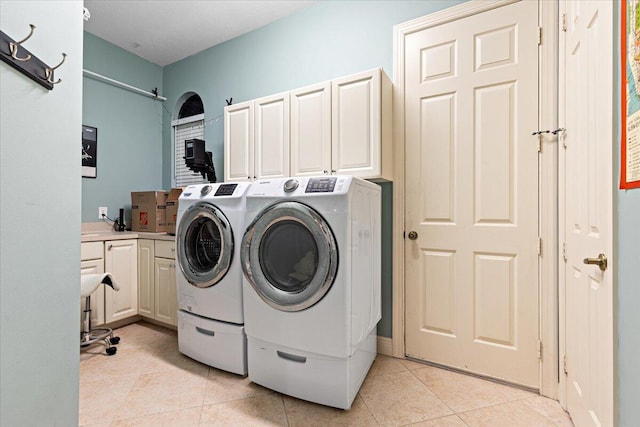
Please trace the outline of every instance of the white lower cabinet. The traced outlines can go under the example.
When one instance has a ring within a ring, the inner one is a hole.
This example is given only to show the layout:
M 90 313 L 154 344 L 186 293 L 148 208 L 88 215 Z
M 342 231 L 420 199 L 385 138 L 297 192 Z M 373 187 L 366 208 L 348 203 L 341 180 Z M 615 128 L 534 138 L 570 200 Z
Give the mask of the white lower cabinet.
M 107 286 L 99 286 L 91 296 L 91 319 L 92 327 L 132 317 L 138 314 L 138 280 L 137 239 L 127 239 L 102 242 L 87 242 L 81 243 L 81 274 L 98 274 L 106 272 L 110 273 L 120 288 L 117 292 Z M 81 299 L 81 320 L 85 305 L 85 300 Z
M 177 326 L 177 300 L 175 260 L 175 243 L 171 241 L 140 239 L 138 248 L 139 280 L 139 300 L 138 311 L 140 315 L 173 326 Z
M 115 291 L 109 287 L 105 287 L 105 322 L 108 323 L 134 316 L 138 314 L 138 274 L 137 267 L 138 263 L 137 256 L 137 239 L 129 239 L 125 240 L 105 241 L 105 272 L 111 273 L 114 279 L 120 287 L 119 291 Z
M 176 282 L 175 259 L 170 259 L 155 257 L 155 319 L 164 323 L 177 326 L 177 297 Z
M 154 280 L 155 241 L 147 239 L 138 239 L 138 314 L 148 318 L 153 318 L 155 309 Z
M 81 275 L 88 274 L 99 274 L 104 273 L 104 247 L 103 242 L 87 242 L 81 244 Z M 98 288 L 91 296 L 90 300 L 91 316 L 92 325 L 97 325 L 104 324 L 105 320 L 104 313 L 104 289 Z M 86 301 L 82 297 L 80 306 L 81 308 L 81 323 Z

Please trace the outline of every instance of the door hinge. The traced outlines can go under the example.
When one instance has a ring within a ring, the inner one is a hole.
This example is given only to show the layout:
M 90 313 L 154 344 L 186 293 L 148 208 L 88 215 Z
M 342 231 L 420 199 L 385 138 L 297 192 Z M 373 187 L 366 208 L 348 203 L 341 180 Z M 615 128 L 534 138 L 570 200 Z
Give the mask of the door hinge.
M 566 14 L 562 14 L 561 21 L 561 29 L 564 33 L 565 32 L 567 31 L 566 22 Z
M 537 43 L 539 47 L 542 43 L 542 27 L 538 27 L 537 38 Z
M 542 360 L 542 356 L 543 344 L 541 340 L 538 340 L 538 359 L 541 360 Z
M 562 364 L 562 368 L 565 375 L 569 374 L 568 373 L 567 362 L 567 358 L 566 354 L 563 355 Z
M 563 243 L 562 246 L 562 255 L 565 262 L 567 261 L 567 252 L 566 243 Z
M 542 246 L 543 248 L 542 238 L 540 237 L 538 237 L 538 255 L 541 256 L 542 256 Z

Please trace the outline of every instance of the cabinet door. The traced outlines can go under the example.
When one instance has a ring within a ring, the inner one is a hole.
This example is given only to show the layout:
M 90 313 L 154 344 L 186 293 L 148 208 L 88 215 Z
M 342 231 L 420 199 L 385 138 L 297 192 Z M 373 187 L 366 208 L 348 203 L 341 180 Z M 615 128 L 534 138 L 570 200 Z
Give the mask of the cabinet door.
M 254 178 L 269 178 L 286 177 L 290 175 L 289 160 L 289 123 L 290 119 L 289 112 L 289 92 L 259 99 L 255 101 L 254 109 L 255 113 L 255 171 Z
M 176 281 L 175 260 L 171 259 L 155 257 L 155 284 L 156 288 L 155 299 L 155 319 L 162 322 L 172 325 L 177 326 L 177 298 Z
M 331 169 L 331 82 L 318 84 L 291 91 L 290 96 L 291 107 L 290 140 L 291 151 L 290 164 L 292 176 L 314 176 L 328 174 Z
M 131 239 L 129 240 L 117 240 L 105 242 L 105 271 L 111 273 L 120 288 L 117 292 L 113 290 L 109 287 L 105 287 L 105 321 L 108 323 L 137 315 L 138 274 L 137 273 L 137 240 Z
M 369 71 L 338 79 L 332 81 L 332 173 L 341 174 L 350 174 L 365 178 L 376 177 L 380 175 L 381 131 L 380 96 L 380 69 Z
M 146 317 L 153 318 L 155 309 L 155 299 L 154 290 L 155 286 L 154 279 L 154 269 L 155 247 L 154 240 L 140 239 L 138 241 L 138 314 Z
M 254 136 L 253 101 L 251 101 L 229 106 L 224 108 L 224 181 L 249 181 L 253 179 L 254 173 Z
M 105 323 L 104 300 L 104 287 L 100 286 L 91 296 L 90 300 L 91 316 L 91 320 L 92 326 L 100 325 Z M 104 273 L 104 262 L 103 258 L 81 261 L 81 275 L 88 274 L 99 274 Z M 85 310 L 85 299 L 81 298 L 81 323 L 84 310 Z

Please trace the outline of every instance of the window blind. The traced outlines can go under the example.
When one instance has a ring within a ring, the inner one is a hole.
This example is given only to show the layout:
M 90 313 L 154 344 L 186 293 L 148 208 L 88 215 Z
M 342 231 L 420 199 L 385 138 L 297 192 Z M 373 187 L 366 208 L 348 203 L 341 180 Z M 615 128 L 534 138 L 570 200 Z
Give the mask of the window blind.
M 204 139 L 204 120 L 200 118 L 203 116 L 199 115 L 188 118 L 181 119 L 178 124 L 174 124 L 174 150 L 175 172 L 175 187 L 184 187 L 193 184 L 205 183 L 208 182 L 199 172 L 195 173 L 186 167 L 184 159 L 185 153 L 185 140 L 192 139 Z M 188 120 L 194 118 L 193 122 Z

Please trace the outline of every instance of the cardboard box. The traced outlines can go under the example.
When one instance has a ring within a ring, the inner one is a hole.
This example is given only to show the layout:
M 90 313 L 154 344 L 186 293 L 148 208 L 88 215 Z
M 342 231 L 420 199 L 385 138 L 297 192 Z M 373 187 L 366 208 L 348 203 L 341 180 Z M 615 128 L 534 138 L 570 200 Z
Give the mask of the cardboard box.
M 131 192 L 131 199 L 132 205 L 146 205 L 151 204 L 161 206 L 166 206 L 167 195 L 168 195 L 167 191 L 159 190 L 161 191 L 147 191 Z
M 166 206 L 166 232 L 169 234 L 175 235 L 177 226 L 177 216 L 178 210 L 179 198 L 184 188 L 172 188 L 169 192 L 167 197 Z
M 132 208 L 131 227 L 132 231 L 155 232 L 165 232 L 167 223 L 166 220 L 166 209 L 167 191 L 145 191 L 143 192 L 131 192 Z

